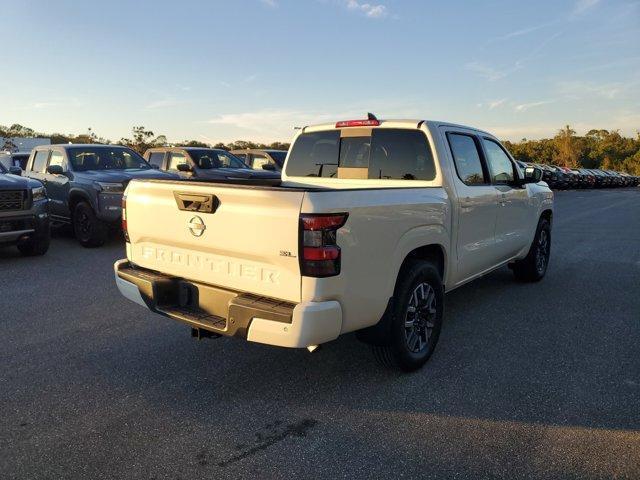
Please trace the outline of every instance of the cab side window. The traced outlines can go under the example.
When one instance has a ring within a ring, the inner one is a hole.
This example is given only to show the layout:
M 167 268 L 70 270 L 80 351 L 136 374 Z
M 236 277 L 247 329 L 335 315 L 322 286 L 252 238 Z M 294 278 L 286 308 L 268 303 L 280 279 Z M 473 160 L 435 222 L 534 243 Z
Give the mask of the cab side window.
M 64 157 L 62 153 L 58 151 L 52 151 L 51 156 L 49 161 L 49 165 L 58 165 L 65 169 L 64 161 Z
M 483 138 L 483 144 L 486 152 L 487 160 L 491 174 L 492 182 L 498 184 L 508 184 L 513 182 L 515 178 L 514 166 L 510 159 L 500 145 L 491 139 Z
M 252 164 L 251 163 L 252 168 L 257 169 L 261 169 L 263 165 L 270 163 L 269 159 L 264 155 L 262 154 L 251 154 Z
M 482 165 L 481 155 L 477 143 L 473 136 L 467 134 L 455 133 L 448 133 L 447 135 L 458 177 L 467 185 L 487 185 L 489 182 Z
M 38 150 L 35 154 L 31 170 L 38 173 L 44 173 L 46 169 L 48 156 L 49 156 L 49 150 Z
M 180 164 L 186 164 L 188 163 L 185 155 L 181 153 L 176 152 L 172 152 L 168 155 L 170 155 L 168 169 L 171 170 L 178 170 L 177 166 Z
M 161 169 L 163 165 L 164 156 L 164 152 L 152 152 L 150 155 L 148 162 L 152 165 L 154 165 Z

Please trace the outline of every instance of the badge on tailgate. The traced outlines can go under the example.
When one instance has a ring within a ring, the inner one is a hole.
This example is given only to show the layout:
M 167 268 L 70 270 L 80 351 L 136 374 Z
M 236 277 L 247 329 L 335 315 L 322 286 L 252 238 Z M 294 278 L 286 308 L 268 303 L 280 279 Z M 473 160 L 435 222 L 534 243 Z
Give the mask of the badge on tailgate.
M 176 201 L 178 208 L 183 211 L 206 213 L 215 213 L 220 204 L 218 197 L 210 194 L 197 194 L 174 192 L 174 197 Z

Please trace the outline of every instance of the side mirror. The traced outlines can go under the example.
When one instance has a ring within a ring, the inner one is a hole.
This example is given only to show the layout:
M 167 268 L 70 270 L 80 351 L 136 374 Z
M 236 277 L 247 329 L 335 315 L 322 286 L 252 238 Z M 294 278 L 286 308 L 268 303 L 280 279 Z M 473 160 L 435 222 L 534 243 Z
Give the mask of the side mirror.
M 47 167 L 47 171 L 49 174 L 56 175 L 61 175 L 65 172 L 64 171 L 61 165 L 50 165 Z
M 16 166 L 11 166 L 9 169 L 9 173 L 13 175 L 21 176 L 22 174 L 22 170 L 20 167 Z
M 275 171 L 276 169 L 275 165 L 271 163 L 266 163 L 262 165 L 262 169 L 269 171 Z
M 523 184 L 533 183 L 537 183 L 542 179 L 543 173 L 541 169 L 534 167 L 526 167 L 524 171 L 524 175 Z
M 182 163 L 177 165 L 177 170 L 181 172 L 191 172 L 192 170 L 191 166 L 185 163 Z

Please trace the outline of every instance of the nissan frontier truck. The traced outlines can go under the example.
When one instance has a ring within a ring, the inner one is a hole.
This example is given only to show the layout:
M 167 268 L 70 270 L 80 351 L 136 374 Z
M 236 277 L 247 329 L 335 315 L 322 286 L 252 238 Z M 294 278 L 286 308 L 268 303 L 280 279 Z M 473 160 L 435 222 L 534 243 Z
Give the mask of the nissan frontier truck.
M 366 119 L 303 127 L 298 131 L 286 159 L 280 184 L 158 180 L 131 180 L 125 193 L 122 208 L 127 258 L 115 262 L 115 279 L 122 295 L 156 313 L 189 325 L 196 337 L 227 335 L 274 346 L 312 349 L 354 330 L 358 338 L 372 345 L 378 361 L 409 371 L 421 367 L 435 351 L 443 320 L 445 293 L 507 264 L 519 281 L 537 282 L 543 278 L 549 264 L 554 195 L 541 178 L 542 172 L 533 166 L 521 169 L 495 136 L 475 128 L 436 121 L 412 120 L 380 120 L 371 115 Z

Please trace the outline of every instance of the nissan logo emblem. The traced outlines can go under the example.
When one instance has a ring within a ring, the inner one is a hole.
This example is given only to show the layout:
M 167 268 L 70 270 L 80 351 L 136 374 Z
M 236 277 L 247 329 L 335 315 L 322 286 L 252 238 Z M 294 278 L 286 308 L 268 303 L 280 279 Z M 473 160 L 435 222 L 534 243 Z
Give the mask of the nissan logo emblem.
M 199 216 L 193 216 L 186 225 L 193 236 L 198 237 L 202 236 L 206 228 L 206 226 L 203 221 Z

